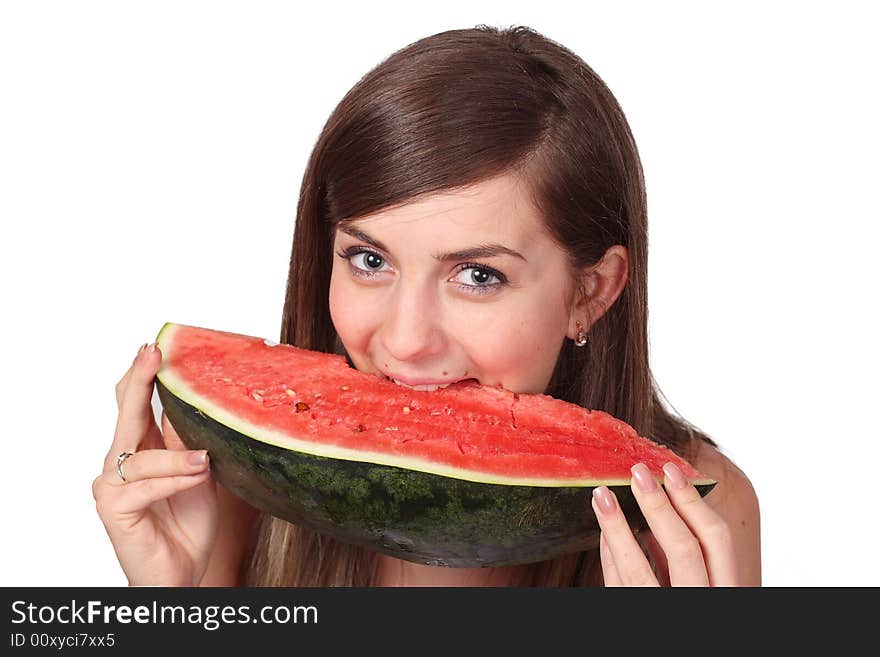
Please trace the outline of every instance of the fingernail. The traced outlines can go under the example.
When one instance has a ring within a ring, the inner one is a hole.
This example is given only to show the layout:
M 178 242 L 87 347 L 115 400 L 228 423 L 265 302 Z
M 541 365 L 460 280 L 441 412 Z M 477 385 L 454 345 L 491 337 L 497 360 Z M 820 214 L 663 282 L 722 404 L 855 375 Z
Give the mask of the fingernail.
M 597 503 L 597 505 L 603 514 L 609 515 L 614 513 L 616 506 L 614 497 L 610 490 L 605 486 L 601 486 L 593 489 L 593 496 Z
M 668 462 L 663 467 L 663 471 L 667 478 L 669 486 L 675 489 L 682 489 L 689 485 L 687 480 L 680 469 L 673 462 Z
M 648 493 L 656 491 L 658 489 L 658 485 L 650 471 L 642 462 L 632 467 L 631 471 L 638 487 L 643 492 Z
M 202 465 L 206 464 L 207 458 L 207 452 L 203 450 L 188 453 L 187 459 L 188 463 L 195 466 Z
M 157 342 L 154 342 L 149 345 L 148 349 L 150 352 L 151 353 L 155 353 L 157 346 Z

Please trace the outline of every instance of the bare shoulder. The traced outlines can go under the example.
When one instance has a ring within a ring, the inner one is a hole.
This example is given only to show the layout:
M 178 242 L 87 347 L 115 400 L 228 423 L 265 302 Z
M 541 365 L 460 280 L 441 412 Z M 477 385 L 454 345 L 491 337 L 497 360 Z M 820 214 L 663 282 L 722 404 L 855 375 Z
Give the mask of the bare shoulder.
M 759 586 L 761 582 L 760 543 L 760 513 L 757 495 L 751 482 L 747 476 L 738 466 L 719 450 L 711 445 L 703 443 L 693 463 L 696 468 L 718 482 L 714 490 L 705 497 L 707 504 L 725 521 L 737 556 L 742 584 L 749 586 Z

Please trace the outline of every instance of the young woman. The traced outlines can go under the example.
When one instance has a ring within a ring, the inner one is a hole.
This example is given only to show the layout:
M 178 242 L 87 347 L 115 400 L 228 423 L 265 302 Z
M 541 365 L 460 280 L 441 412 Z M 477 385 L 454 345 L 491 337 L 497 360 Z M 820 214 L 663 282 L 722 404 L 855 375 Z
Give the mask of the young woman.
M 607 487 L 599 489 L 592 502 L 603 530 L 599 548 L 545 562 L 504 568 L 450 569 L 401 561 L 341 542 L 254 510 L 213 481 L 205 453 L 186 450 L 164 416 L 160 432 L 149 404 L 161 354 L 153 346 L 142 349 L 117 386 L 119 418 L 113 444 L 93 487 L 98 509 L 130 584 L 335 586 L 454 585 L 472 586 L 671 585 L 760 585 L 759 507 L 750 481 L 706 436 L 664 408 L 649 368 L 647 336 L 647 226 L 645 189 L 637 149 L 621 109 L 603 81 L 574 53 L 529 29 L 480 27 L 431 35 L 391 55 L 355 85 L 330 116 L 309 159 L 300 193 L 280 341 L 345 356 L 352 367 L 412 386 L 435 386 L 469 377 L 518 392 L 538 392 L 611 413 L 653 440 L 665 443 L 720 483 L 703 500 L 674 467 L 666 467 L 663 488 L 638 464 L 633 470 L 633 490 L 651 528 L 634 537 Z

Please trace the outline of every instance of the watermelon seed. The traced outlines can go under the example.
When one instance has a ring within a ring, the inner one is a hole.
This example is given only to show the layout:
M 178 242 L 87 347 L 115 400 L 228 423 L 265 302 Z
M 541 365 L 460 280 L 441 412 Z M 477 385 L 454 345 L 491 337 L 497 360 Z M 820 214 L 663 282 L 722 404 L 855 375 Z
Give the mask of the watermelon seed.
M 255 391 L 251 393 L 251 396 L 257 401 L 262 402 L 263 397 L 257 392 Z
M 360 424 L 359 423 L 354 431 L 358 432 L 362 432 L 366 430 L 365 429 L 364 425 Z
M 294 390 L 287 388 L 285 390 L 286 394 L 292 397 L 296 395 L 296 393 Z
M 349 386 L 345 385 L 343 385 L 339 388 L 344 391 L 348 391 L 350 389 Z
M 385 427 L 385 430 L 388 431 L 398 431 L 398 428 L 396 427 Z
M 309 405 L 303 402 L 297 402 L 295 406 L 297 412 L 301 412 L 304 411 L 309 410 Z
M 409 414 L 410 412 L 410 407 L 408 406 L 404 406 L 403 409 L 402 408 L 404 414 Z
M 314 397 L 317 398 L 321 397 L 323 395 L 320 393 L 314 393 Z
M 228 377 L 222 377 L 218 380 L 225 382 L 232 382 L 232 379 Z
M 431 411 L 430 414 L 432 416 L 437 416 L 442 414 L 442 411 L 437 410 L 435 411 Z

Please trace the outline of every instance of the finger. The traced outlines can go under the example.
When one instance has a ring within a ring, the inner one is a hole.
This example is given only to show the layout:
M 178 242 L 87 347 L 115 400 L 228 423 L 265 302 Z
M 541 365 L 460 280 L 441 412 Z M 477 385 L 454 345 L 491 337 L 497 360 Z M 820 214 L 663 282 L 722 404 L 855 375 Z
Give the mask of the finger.
M 709 586 L 709 578 L 699 539 L 692 532 L 673 507 L 668 497 L 648 468 L 644 464 L 640 463 L 632 467 L 632 491 L 655 538 L 665 554 L 668 562 L 670 583 L 674 586 Z
M 600 533 L 600 559 L 602 568 L 605 587 L 618 587 L 622 586 L 622 582 L 615 566 L 611 552 L 606 540 L 604 532 Z
M 645 556 L 637 542 L 613 494 L 607 486 L 600 486 L 593 490 L 592 506 L 607 542 L 610 553 L 623 586 L 660 586 Z
M 151 478 L 196 474 L 208 467 L 209 459 L 205 450 L 179 451 L 170 451 L 166 449 L 152 449 L 138 451 L 125 460 L 121 466 L 122 472 L 125 480 L 120 479 L 117 472 L 114 482 L 118 485 L 124 485 Z
M 736 586 L 738 581 L 732 537 L 728 526 L 721 516 L 709 506 L 693 485 L 689 483 L 679 468 L 672 463 L 668 463 L 663 467 L 665 484 L 672 504 L 682 519 L 699 540 L 701 544 L 708 571 L 710 583 L 714 586 Z
M 115 468 L 116 457 L 122 452 L 135 452 L 140 444 L 147 438 L 158 438 L 158 429 L 156 425 L 151 403 L 153 388 L 153 381 L 161 362 L 161 355 L 157 347 L 152 352 L 149 347 L 139 353 L 135 360 L 134 367 L 124 393 L 116 427 L 113 443 L 105 461 L 105 469 Z
M 209 480 L 211 476 L 211 470 L 207 468 L 199 473 L 187 475 L 178 475 L 167 477 L 150 478 L 116 487 L 114 498 L 111 504 L 111 512 L 120 515 L 135 513 L 141 513 L 151 505 L 199 485 Z

